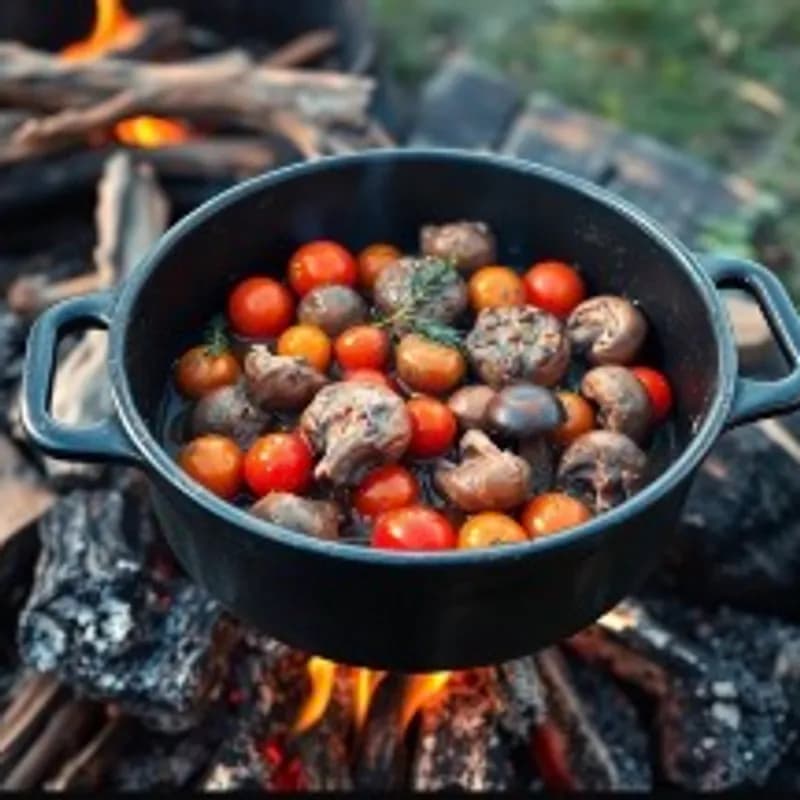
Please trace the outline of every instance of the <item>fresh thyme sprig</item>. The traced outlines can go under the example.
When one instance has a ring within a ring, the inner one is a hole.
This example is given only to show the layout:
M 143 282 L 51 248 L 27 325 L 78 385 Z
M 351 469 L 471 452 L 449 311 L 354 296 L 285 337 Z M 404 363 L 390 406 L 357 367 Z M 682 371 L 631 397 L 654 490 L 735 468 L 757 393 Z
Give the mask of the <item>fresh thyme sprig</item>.
M 210 321 L 204 333 L 204 339 L 206 351 L 210 356 L 218 356 L 223 354 L 230 349 L 230 342 L 228 332 L 226 318 L 221 314 L 216 314 Z

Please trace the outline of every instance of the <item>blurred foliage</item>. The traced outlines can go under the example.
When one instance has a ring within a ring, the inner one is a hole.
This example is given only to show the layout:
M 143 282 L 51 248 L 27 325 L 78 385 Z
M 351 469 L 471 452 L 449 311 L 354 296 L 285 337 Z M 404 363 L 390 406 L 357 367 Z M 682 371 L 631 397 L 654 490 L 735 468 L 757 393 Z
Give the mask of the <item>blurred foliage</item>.
M 399 79 L 413 85 L 430 72 L 444 55 L 462 49 L 497 66 L 527 89 L 547 90 L 563 101 L 589 109 L 631 129 L 648 133 L 750 178 L 784 199 L 790 224 L 781 227 L 793 247 L 800 248 L 800 42 L 800 0 L 374 0 L 389 62 Z M 730 241 L 747 230 L 743 221 L 725 221 L 708 236 Z

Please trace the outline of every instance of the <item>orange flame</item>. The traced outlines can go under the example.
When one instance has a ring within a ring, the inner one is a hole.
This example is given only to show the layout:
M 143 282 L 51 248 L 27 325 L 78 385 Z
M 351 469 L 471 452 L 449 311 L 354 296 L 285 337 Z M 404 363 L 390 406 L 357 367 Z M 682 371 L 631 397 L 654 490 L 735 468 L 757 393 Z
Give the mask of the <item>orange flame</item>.
M 94 25 L 88 37 L 63 49 L 60 54 L 65 60 L 74 61 L 86 60 L 99 57 L 113 49 L 121 47 L 134 40 L 141 30 L 141 23 L 127 13 L 121 0 L 95 0 L 96 11 Z M 118 140 L 124 144 L 149 148 L 184 142 L 190 138 L 190 130 L 180 122 L 171 119 L 148 116 L 139 116 L 120 121 L 114 128 L 114 133 Z
M 407 729 L 417 712 L 440 693 L 446 686 L 452 674 L 449 670 L 426 674 L 418 674 L 409 676 L 406 682 L 401 712 L 401 728 L 403 732 Z
M 311 691 L 302 706 L 293 727 L 293 733 L 298 734 L 310 729 L 323 715 L 330 701 L 333 689 L 336 667 L 334 662 L 315 656 L 308 659 L 307 670 L 311 685 Z
M 386 675 L 386 671 L 378 671 L 365 668 L 353 668 L 353 712 L 356 730 L 360 731 L 366 721 L 368 711 L 371 700 L 379 685 Z

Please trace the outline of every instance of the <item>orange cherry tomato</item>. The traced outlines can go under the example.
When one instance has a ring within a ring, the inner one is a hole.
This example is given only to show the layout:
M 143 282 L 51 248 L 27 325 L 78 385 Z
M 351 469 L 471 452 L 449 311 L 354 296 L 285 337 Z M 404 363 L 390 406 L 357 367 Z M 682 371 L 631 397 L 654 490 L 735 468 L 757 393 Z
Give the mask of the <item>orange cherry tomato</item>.
M 412 435 L 408 453 L 419 458 L 429 458 L 444 454 L 452 445 L 457 432 L 457 419 L 449 407 L 440 401 L 430 397 L 419 396 L 411 398 L 406 405 L 411 421 Z
M 524 276 L 524 283 L 528 302 L 561 318 L 566 318 L 578 304 L 586 298 L 586 288 L 583 280 L 577 271 L 565 263 L 558 261 L 542 261 L 532 266 Z
M 178 460 L 181 467 L 190 477 L 218 496 L 227 499 L 233 498 L 241 488 L 243 473 L 243 454 L 235 442 L 227 437 L 215 434 L 208 434 L 196 438 L 190 442 L 181 450 Z
M 393 391 L 397 392 L 397 387 L 391 379 L 384 373 L 377 370 L 364 368 L 346 371 L 343 376 L 345 381 L 359 381 L 381 385 Z
M 372 546 L 377 548 L 401 550 L 442 550 L 455 548 L 458 541 L 456 533 L 448 519 L 440 513 L 430 508 L 418 505 L 383 512 L 376 520 L 371 536 Z
M 354 504 L 358 512 L 364 517 L 374 517 L 381 513 L 415 504 L 418 500 L 419 494 L 419 486 L 415 477 L 406 469 L 397 465 L 384 465 L 368 473 L 357 487 L 354 494 Z
M 367 247 L 359 253 L 357 261 L 360 281 L 361 285 L 368 290 L 372 290 L 379 274 L 384 268 L 401 257 L 402 253 L 394 245 L 383 243 L 376 243 Z
M 562 446 L 567 446 L 580 436 L 592 430 L 596 427 L 594 410 L 589 402 L 576 392 L 561 391 L 556 395 L 565 412 L 566 419 L 560 426 L 551 432 L 551 437 L 553 441 Z
M 333 241 L 319 240 L 302 245 L 292 256 L 289 263 L 289 283 L 298 295 L 303 296 L 316 287 L 333 284 L 351 286 L 356 284 L 358 274 L 356 260 L 348 250 Z
M 371 369 L 380 370 L 386 366 L 390 352 L 390 343 L 388 334 L 383 330 L 373 325 L 356 325 L 342 332 L 335 341 L 334 350 L 337 360 L 343 369 L 349 370 L 362 369 Z
M 521 522 L 532 538 L 544 536 L 579 525 L 588 520 L 592 517 L 592 513 L 584 504 L 567 494 L 556 492 L 541 494 L 529 502 L 523 512 Z
M 396 370 L 399 376 L 408 386 L 417 391 L 432 394 L 443 394 L 449 392 L 462 380 L 466 370 L 466 365 L 463 355 L 456 349 L 416 334 L 408 334 L 401 339 L 395 351 Z
M 647 366 L 638 366 L 630 369 L 644 386 L 650 399 L 654 421 L 659 422 L 668 417 L 673 405 L 673 393 L 669 382 L 661 372 Z
M 236 332 L 244 336 L 257 337 L 275 337 L 291 324 L 295 311 L 295 302 L 289 290 L 277 281 L 267 277 L 253 277 L 244 280 L 237 285 L 229 297 L 227 311 L 231 325 Z
M 509 516 L 496 512 L 483 512 L 470 517 L 460 528 L 458 536 L 458 546 L 462 549 L 470 549 L 487 547 L 502 544 L 511 544 L 527 541 L 529 537 L 524 528 Z
M 308 324 L 301 324 L 290 327 L 280 336 L 277 346 L 278 355 L 299 357 L 303 358 L 312 366 L 321 372 L 326 372 L 330 364 L 331 356 L 331 341 L 325 332 L 317 326 Z
M 473 274 L 468 283 L 468 292 L 471 305 L 476 312 L 488 308 L 525 305 L 526 299 L 525 287 L 522 280 L 514 270 L 503 266 L 492 265 L 481 268 Z
M 207 346 L 196 346 L 184 353 L 176 364 L 175 377 L 177 388 L 185 396 L 193 399 L 197 399 L 217 388 L 235 383 L 238 379 L 241 371 L 236 358 L 228 351 L 217 353 Z
M 272 433 L 258 439 L 246 453 L 244 461 L 244 474 L 246 482 L 253 493 L 260 497 L 272 491 L 302 493 L 310 483 L 313 463 L 311 450 L 304 438 L 299 433 Z

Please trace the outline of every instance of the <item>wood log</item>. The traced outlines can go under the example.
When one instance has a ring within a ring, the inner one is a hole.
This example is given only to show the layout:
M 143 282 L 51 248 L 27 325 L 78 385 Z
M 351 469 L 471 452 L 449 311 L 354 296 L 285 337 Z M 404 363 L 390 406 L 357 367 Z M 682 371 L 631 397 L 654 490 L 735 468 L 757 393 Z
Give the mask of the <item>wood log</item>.
M 183 15 L 174 9 L 159 9 L 136 16 L 136 25 L 131 35 L 125 37 L 106 51 L 105 57 L 127 58 L 143 61 L 157 61 L 168 58 L 173 59 L 188 54 L 189 34 Z
M 396 676 L 390 676 L 383 680 L 374 693 L 363 729 L 360 733 L 354 770 L 355 786 L 359 791 L 387 791 L 398 790 L 404 788 L 407 756 L 402 719 L 403 682 Z
M 277 68 L 291 68 L 300 66 L 324 56 L 335 48 L 338 42 L 338 37 L 336 31 L 329 29 L 314 29 L 306 32 L 279 47 L 263 60 L 262 65 Z

